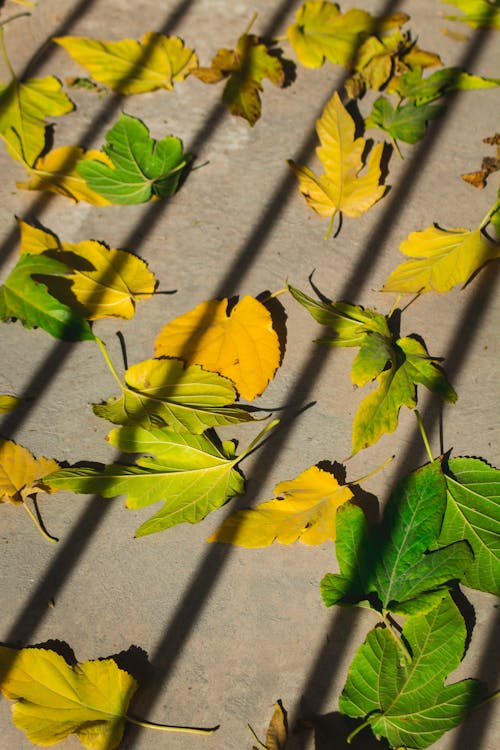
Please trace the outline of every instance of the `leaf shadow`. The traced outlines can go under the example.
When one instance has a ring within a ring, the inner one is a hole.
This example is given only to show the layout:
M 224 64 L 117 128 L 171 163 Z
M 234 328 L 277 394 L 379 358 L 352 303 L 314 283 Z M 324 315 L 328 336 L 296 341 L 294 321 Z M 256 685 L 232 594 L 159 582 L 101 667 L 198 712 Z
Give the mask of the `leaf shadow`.
M 269 290 L 265 290 L 255 297 L 264 305 L 271 315 L 273 328 L 278 337 L 280 352 L 279 368 L 282 364 L 286 350 L 287 338 L 287 331 L 286 326 L 287 316 L 285 308 L 279 300 L 275 297 L 270 297 L 271 293 Z
M 388 750 L 390 746 L 385 741 L 377 740 L 369 729 L 352 738 L 352 742 L 348 742 L 348 738 L 352 731 L 359 725 L 358 721 L 348 718 L 337 711 L 322 715 L 317 715 L 299 720 L 298 725 L 294 728 L 294 732 L 301 732 L 311 728 L 314 732 L 314 750 L 321 750 L 367 750 Z M 293 736 L 290 749 L 293 750 Z
M 117 665 L 121 669 L 125 671 L 137 680 L 141 686 L 151 679 L 154 671 L 152 666 L 149 661 L 147 652 L 142 648 L 132 644 L 128 649 L 109 656 Z

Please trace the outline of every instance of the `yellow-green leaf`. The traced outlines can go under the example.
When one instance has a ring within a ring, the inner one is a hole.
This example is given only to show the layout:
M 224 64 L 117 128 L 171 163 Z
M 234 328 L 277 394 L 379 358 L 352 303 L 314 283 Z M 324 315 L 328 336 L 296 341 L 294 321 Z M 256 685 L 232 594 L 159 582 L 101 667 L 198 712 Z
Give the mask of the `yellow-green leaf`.
M 458 284 L 465 284 L 487 261 L 500 257 L 500 244 L 492 241 L 478 228 L 472 231 L 465 229 L 444 230 L 434 225 L 419 232 L 412 232 L 400 246 L 401 252 L 412 259 L 403 263 L 392 272 L 383 287 L 383 291 L 406 293 L 426 292 L 430 291 L 445 292 Z
M 232 114 L 243 117 L 252 127 L 261 115 L 261 103 L 260 94 L 263 79 L 267 78 L 277 86 L 282 86 L 284 82 L 284 72 L 282 64 L 277 57 L 269 54 L 267 46 L 261 43 L 256 35 L 248 34 L 243 34 L 239 39 L 235 50 L 219 49 L 214 58 L 210 68 L 200 68 L 193 73 L 205 83 L 216 83 L 224 78 L 228 77 L 223 94 L 223 100 Z
M 43 482 L 44 477 L 58 470 L 59 466 L 56 461 L 42 457 L 36 459 L 28 449 L 11 441 L 0 438 L 0 502 L 9 502 L 16 505 L 23 503 L 28 496 L 40 491 L 49 493 L 53 491 Z
M 74 59 L 88 70 L 94 79 L 108 86 L 116 92 L 123 94 L 133 94 L 152 91 L 161 88 L 171 90 L 175 81 L 182 81 L 198 67 L 197 55 L 190 48 L 186 47 L 181 39 L 147 31 L 142 37 L 140 42 L 130 39 L 115 41 L 108 41 L 72 36 L 58 37 L 53 40 L 64 47 Z
M 275 541 L 285 544 L 290 544 L 298 540 L 308 545 L 317 545 L 329 540 L 334 541 L 336 536 L 336 514 L 338 507 L 354 496 L 348 486 L 339 485 L 335 477 L 331 474 L 313 465 L 294 479 L 279 483 L 275 488 L 275 499 L 262 503 L 254 509 L 244 509 L 229 517 L 213 535 L 208 538 L 208 542 L 224 542 L 250 548 L 269 546 Z
M 46 117 L 61 115 L 72 110 L 74 105 L 61 89 L 61 84 L 53 75 L 39 79 L 31 79 L 25 82 L 18 81 L 15 77 L 7 86 L 0 85 L 0 134 L 6 142 L 8 151 L 15 159 L 24 162 L 29 168 L 33 165 L 45 146 L 45 135 Z
M 23 401 L 23 399 L 10 395 L 4 394 L 6 395 L 0 395 L 0 414 L 4 414 L 9 412 L 13 410 L 19 406 Z
M 227 315 L 228 299 L 203 302 L 191 311 L 165 325 L 157 337 L 155 345 L 155 356 L 179 357 L 189 364 L 198 364 L 210 371 L 217 372 L 233 381 L 239 394 L 247 400 L 251 400 L 262 393 L 278 368 L 280 360 L 280 349 L 278 337 L 273 327 L 271 315 L 265 306 L 253 297 L 244 296 Z
M 474 28 L 500 29 L 500 9 L 498 0 L 443 0 L 443 1 L 454 5 L 464 12 L 460 16 L 453 15 L 449 15 L 445 17 L 450 20 L 462 21 Z
M 108 200 L 91 190 L 87 185 L 85 179 L 76 172 L 76 165 L 85 160 L 98 160 L 110 166 L 110 160 L 103 152 L 96 150 L 85 151 L 81 147 L 71 146 L 63 146 L 50 151 L 47 155 L 40 157 L 29 171 L 29 179 L 25 182 L 18 182 L 17 187 L 30 190 L 50 191 L 64 196 L 75 202 L 82 200 L 96 206 L 111 205 Z
M 321 145 L 316 152 L 326 172 L 318 178 L 309 168 L 296 165 L 292 160 L 288 162 L 298 177 L 299 187 L 309 206 L 321 216 L 331 218 L 330 227 L 336 214 L 341 212 L 350 217 L 357 217 L 366 211 L 381 198 L 385 190 L 385 186 L 379 184 L 380 173 L 380 161 L 383 149 L 383 144 L 376 144 L 368 158 L 366 172 L 361 176 L 357 176 L 363 167 L 362 157 L 367 143 L 362 137 L 354 139 L 355 127 L 353 120 L 343 105 L 337 91 L 327 104 L 316 126 Z
M 0 645 L 0 688 L 7 699 L 15 701 L 11 706 L 14 724 L 25 733 L 27 738 L 34 744 L 48 746 L 58 743 L 72 734 L 76 735 L 85 747 L 95 750 L 112 750 L 118 746 L 122 739 L 128 704 L 137 687 L 135 679 L 121 668 L 111 659 L 88 661 L 71 667 L 57 652 L 38 648 L 25 648 L 20 651 Z

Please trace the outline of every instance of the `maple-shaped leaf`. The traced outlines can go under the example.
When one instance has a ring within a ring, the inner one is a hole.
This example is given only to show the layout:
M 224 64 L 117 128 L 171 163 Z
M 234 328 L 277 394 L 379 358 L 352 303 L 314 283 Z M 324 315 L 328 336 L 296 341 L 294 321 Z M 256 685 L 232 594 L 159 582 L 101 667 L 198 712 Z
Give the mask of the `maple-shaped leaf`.
M 333 475 L 313 465 L 292 480 L 281 482 L 274 488 L 275 499 L 262 503 L 253 509 L 246 509 L 238 511 L 227 519 L 216 532 L 206 540 L 210 542 L 225 542 L 249 548 L 266 547 L 275 541 L 285 544 L 290 544 L 298 540 L 307 545 L 317 545 L 329 540 L 334 541 L 336 536 L 336 513 L 338 508 L 354 496 L 348 486 L 340 485 Z
M 280 700 L 274 706 L 273 715 L 266 733 L 265 743 L 261 742 L 249 724 L 248 726 L 261 748 L 265 748 L 265 750 L 286 750 L 288 738 L 288 731 L 287 714 Z M 259 750 L 254 745 L 253 750 Z
M 448 594 L 437 606 L 427 613 L 409 617 L 403 627 L 402 636 L 411 650 L 411 661 L 401 660 L 401 652 L 394 638 L 387 629 L 376 628 L 369 633 L 365 642 L 358 650 L 350 667 L 346 683 L 339 700 L 340 711 L 353 718 L 367 718 L 362 727 L 369 726 L 376 737 L 385 736 L 392 747 L 425 748 L 432 744 L 447 731 L 455 727 L 484 696 L 484 690 L 480 682 L 469 679 L 445 685 L 444 680 L 460 663 L 465 646 L 466 632 L 464 619 Z
M 228 379 L 195 365 L 186 367 L 180 359 L 150 359 L 135 364 L 126 369 L 121 398 L 108 400 L 105 404 L 93 404 L 93 410 L 95 414 L 116 424 L 129 425 L 139 425 L 147 429 L 160 426 L 167 426 L 173 430 L 199 434 L 211 427 L 253 420 L 251 414 L 244 409 L 233 406 L 236 396 L 234 387 Z
M 379 97 L 374 103 L 370 115 L 365 119 L 366 128 L 379 128 L 385 131 L 396 140 L 401 140 L 407 143 L 414 144 L 424 137 L 429 121 L 438 117 L 445 111 L 444 105 L 425 104 L 419 105 L 412 101 L 394 108 L 391 102 L 385 97 Z
M 441 546 L 463 539 L 469 543 L 474 554 L 474 560 L 463 576 L 463 583 L 467 586 L 500 595 L 500 471 L 480 459 L 464 457 L 449 460 L 445 476 L 447 487 L 447 504 L 440 535 L 437 544 Z
M 277 86 L 282 86 L 285 79 L 283 66 L 279 58 L 270 54 L 266 45 L 261 43 L 258 37 L 252 34 L 246 33 L 239 37 L 235 50 L 220 48 L 212 61 L 210 69 L 201 67 L 193 73 L 205 83 L 215 83 L 228 77 L 222 97 L 231 114 L 243 117 L 252 127 L 261 116 L 261 102 L 260 93 L 263 89 L 262 82 L 265 78 Z
M 13 410 L 19 406 L 24 400 L 21 398 L 6 394 L 2 394 L 4 395 L 0 395 L 0 414 L 4 414 L 9 412 Z
M 93 340 L 94 336 L 87 321 L 77 313 L 51 295 L 45 285 L 34 278 L 64 276 L 70 271 L 65 264 L 44 254 L 36 255 L 25 253 L 21 257 L 0 289 L 0 320 L 19 319 L 26 328 L 40 327 L 56 338 L 69 341 L 82 340 Z
M 145 262 L 133 254 L 120 250 L 108 248 L 100 242 L 92 240 L 75 243 L 62 243 L 51 233 L 19 220 L 21 235 L 21 254 L 29 253 L 33 254 L 49 252 L 51 257 L 66 264 L 70 271 L 64 276 L 44 276 L 43 281 L 52 295 L 89 320 L 107 317 L 117 317 L 129 319 L 134 316 L 136 300 L 146 299 L 153 294 L 156 282 L 154 275 L 149 271 Z
M 191 158 L 188 154 L 183 153 L 182 141 L 174 136 L 168 136 L 158 141 L 150 137 L 148 129 L 141 120 L 122 113 L 115 125 L 106 134 L 106 143 L 103 147 L 103 153 L 111 160 L 111 165 L 98 160 L 90 160 L 80 161 L 76 167 L 77 173 L 84 178 L 89 188 L 112 203 L 124 205 L 146 202 L 153 197 L 170 197 L 176 192 L 181 175 Z
M 195 308 L 165 325 L 157 336 L 155 344 L 155 356 L 177 357 L 182 359 L 188 364 L 198 364 L 210 371 L 216 372 L 228 378 L 234 383 L 239 394 L 249 401 L 262 393 L 278 368 L 280 361 L 280 348 L 278 336 L 274 329 L 271 314 L 263 304 L 253 297 L 245 296 L 227 313 L 228 299 L 214 300 L 201 303 Z
M 130 39 L 115 41 L 109 41 L 73 36 L 57 37 L 53 40 L 63 47 L 76 61 L 87 69 L 95 80 L 108 86 L 116 92 L 122 94 L 132 94 L 153 91 L 159 88 L 171 90 L 175 81 L 182 81 L 198 67 L 197 55 L 177 37 L 170 37 L 153 32 L 146 32 L 139 41 Z
M 242 494 L 244 490 L 244 478 L 235 467 L 253 448 L 263 435 L 277 423 L 267 426 L 242 454 L 236 457 L 234 442 L 226 441 L 219 448 L 205 435 L 175 432 L 166 428 L 146 430 L 140 427 L 124 427 L 112 431 L 108 437 L 109 442 L 123 452 L 150 454 L 138 459 L 134 465 L 111 464 L 101 471 L 93 468 L 63 469 L 51 475 L 47 481 L 50 487 L 84 493 L 97 493 L 104 497 L 127 496 L 126 507 L 133 509 L 141 508 L 161 500 L 166 504 L 136 530 L 136 536 L 142 536 L 163 530 L 183 522 L 196 523 L 202 520 L 208 513 L 224 504 L 231 497 Z
M 355 386 L 362 386 L 373 380 L 378 380 L 378 387 L 362 401 L 355 415 L 353 426 L 353 453 L 374 444 L 383 434 L 396 430 L 400 407 L 404 405 L 410 408 L 416 407 L 416 384 L 420 383 L 452 403 L 457 400 L 456 393 L 448 382 L 436 359 L 430 356 L 422 342 L 412 337 L 399 338 L 392 333 L 387 318 L 375 312 L 342 302 L 328 303 L 315 300 L 289 285 L 289 289 L 295 299 L 307 309 L 316 320 L 332 330 L 334 337 L 320 339 L 318 343 L 325 343 L 334 346 L 360 346 L 359 351 L 352 365 L 351 378 Z
M 474 557 L 467 542 L 460 540 L 431 552 L 430 548 L 436 546 L 446 505 L 446 482 L 439 462 L 435 461 L 410 474 L 392 491 L 379 526 L 368 530 L 362 509 L 350 504 L 343 506 L 337 514 L 336 552 L 341 574 L 326 574 L 321 583 L 321 594 L 326 605 L 340 604 L 349 605 L 362 603 L 382 613 L 388 611 L 400 614 L 411 614 L 428 611 L 445 595 L 450 581 L 461 579 Z
M 492 241 L 482 230 L 481 226 L 473 230 L 460 228 L 448 230 L 441 229 L 434 224 L 421 231 L 413 232 L 400 244 L 400 251 L 412 259 L 401 264 L 390 274 L 381 291 L 409 293 L 436 291 L 441 293 L 446 292 L 458 284 L 466 285 L 473 275 L 486 263 L 500 256 L 500 243 Z
M 324 174 L 318 177 L 307 167 L 297 165 L 291 160 L 287 161 L 299 179 L 299 189 L 310 207 L 323 217 L 331 217 L 327 237 L 331 229 L 335 217 L 338 212 L 350 217 L 357 217 L 369 209 L 385 193 L 385 186 L 379 184 L 380 174 L 380 161 L 383 149 L 382 143 L 375 145 L 366 164 L 366 172 L 359 177 L 363 164 L 362 156 L 367 144 L 363 138 L 355 138 L 355 123 L 344 107 L 336 91 L 317 122 L 316 127 L 321 146 L 317 148 L 317 155 L 325 170 Z
M 44 477 L 56 471 L 59 467 L 58 463 L 54 460 L 43 457 L 35 458 L 28 449 L 11 441 L 0 438 L 0 502 L 9 502 L 13 504 L 21 504 L 31 495 L 41 492 L 53 492 L 43 481 Z
M 496 29 L 500 29 L 500 8 L 497 0 L 444 0 L 442 1 L 456 6 L 463 11 L 463 15 L 451 15 L 445 16 L 449 20 L 461 21 L 475 28 Z
M 23 162 L 30 168 L 45 147 L 45 139 L 46 117 L 62 115 L 72 110 L 75 106 L 61 89 L 61 83 L 51 75 L 44 78 L 27 80 L 23 82 L 14 77 L 9 84 L 5 85 L 0 84 L 0 134 L 5 140 L 9 153 L 16 159 Z
M 75 203 L 82 200 L 97 206 L 109 205 L 110 201 L 99 194 L 90 189 L 85 180 L 77 171 L 77 166 L 86 160 L 99 161 L 109 165 L 109 159 L 105 154 L 97 150 L 86 151 L 80 147 L 72 146 L 63 146 L 50 151 L 44 156 L 38 158 L 33 167 L 29 169 L 29 179 L 25 182 L 16 183 L 17 187 L 28 190 L 43 191 L 50 191 L 68 198 Z
M 442 68 L 426 78 L 423 77 L 423 71 L 419 66 L 394 79 L 394 84 L 387 88 L 391 93 L 395 91 L 401 99 L 415 100 L 416 105 L 426 104 L 453 92 L 461 90 L 470 90 L 496 87 L 500 85 L 500 79 L 483 77 L 470 74 L 456 67 Z

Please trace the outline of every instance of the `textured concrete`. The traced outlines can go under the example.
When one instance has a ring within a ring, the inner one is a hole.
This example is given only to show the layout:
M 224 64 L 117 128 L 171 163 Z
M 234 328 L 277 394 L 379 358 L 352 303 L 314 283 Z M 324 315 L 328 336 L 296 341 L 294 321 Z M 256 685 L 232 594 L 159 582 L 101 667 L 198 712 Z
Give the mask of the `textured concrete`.
M 62 492 L 39 500 L 46 527 L 61 539 L 57 546 L 46 544 L 19 508 L 1 507 L 2 580 L 1 639 L 8 644 L 33 644 L 56 640 L 68 645 L 80 661 L 126 652 L 121 661 L 142 683 L 132 708 L 136 714 L 157 722 L 222 726 L 216 735 L 206 738 L 128 730 L 123 748 L 251 750 L 248 721 L 263 738 L 274 701 L 281 697 L 293 727 L 300 716 L 323 715 L 324 738 L 307 729 L 292 737 L 289 750 L 322 750 L 345 747 L 334 714 L 351 658 L 375 619 L 368 613 L 323 607 L 317 585 L 325 572 L 335 570 L 334 545 L 274 547 L 255 551 L 205 543 L 205 539 L 233 509 L 271 498 L 274 485 L 321 461 L 341 461 L 349 456 L 352 418 L 364 393 L 354 391 L 348 375 L 354 352 L 317 347 L 318 326 L 288 297 L 281 297 L 288 318 L 284 363 L 259 403 L 268 409 L 285 405 L 282 428 L 242 466 L 248 481 L 248 493 L 195 526 L 186 525 L 134 541 L 132 532 L 151 513 L 126 511 L 121 498 L 110 501 Z M 174 89 L 123 99 L 73 89 L 76 111 L 56 120 L 54 143 L 98 146 L 121 109 L 144 119 L 155 138 L 173 131 L 205 166 L 193 172 L 173 200 L 136 206 L 96 208 L 14 188 L 25 173 L 0 147 L 2 280 L 17 260 L 18 240 L 14 215 L 38 221 L 66 242 L 94 238 L 143 256 L 159 280 L 159 288 L 176 294 L 158 295 L 140 305 L 133 321 L 99 321 L 95 326 L 118 365 L 122 361 L 116 331 L 122 331 L 130 363 L 152 356 L 154 337 L 165 322 L 212 297 L 263 293 L 282 288 L 286 279 L 307 292 L 310 273 L 324 295 L 388 311 L 395 298 L 377 291 L 400 259 L 398 245 L 406 235 L 435 221 L 445 227 L 477 225 L 496 198 L 495 178 L 483 192 L 466 185 L 458 175 L 477 168 L 488 149 L 480 140 L 498 130 L 498 91 L 464 92 L 450 101 L 446 116 L 434 124 L 421 146 L 402 146 L 404 162 L 393 155 L 389 165 L 389 194 L 359 220 L 346 220 L 338 238 L 323 241 L 326 224 L 305 206 L 285 159 L 316 165 L 314 122 L 344 74 L 340 67 L 327 65 L 317 71 L 297 67 L 295 81 L 284 91 L 264 82 L 263 117 L 253 129 L 220 108 L 221 87 L 208 87 L 192 77 Z M 300 2 L 204 0 L 73 1 L 45 0 L 26 18 L 6 27 L 6 42 L 16 71 L 32 60 L 31 76 L 83 74 L 62 49 L 45 42 L 53 35 L 70 34 L 119 39 L 154 30 L 181 35 L 207 65 L 218 46 L 232 47 L 255 9 L 259 12 L 255 33 L 282 35 Z M 110 426 L 93 416 L 89 404 L 117 394 L 97 348 L 90 343 L 64 344 L 17 324 L 1 326 L 0 393 L 29 394 L 29 404 L 4 418 L 0 431 L 35 452 L 67 462 L 113 460 L 113 451 L 103 439 Z M 441 355 L 460 399 L 442 410 L 443 444 L 457 455 L 478 455 L 498 465 L 498 301 L 494 296 L 499 264 L 491 264 L 464 290 L 426 295 L 403 313 L 402 333 L 420 333 L 433 355 Z M 499 75 L 498 34 L 469 31 L 469 40 L 461 43 L 441 34 L 443 4 L 437 0 L 397 3 L 343 2 L 342 8 L 361 6 L 375 13 L 403 9 L 412 15 L 411 27 L 422 48 L 439 51 L 446 66 L 466 62 L 470 73 Z M 346 463 L 348 480 L 364 475 L 392 453 L 397 457 L 390 467 L 363 485 L 383 501 L 396 479 L 427 460 L 411 412 L 403 409 L 397 431 Z M 494 636 L 496 605 L 492 596 L 468 591 L 476 622 L 467 656 L 454 677 L 476 676 L 498 688 L 498 637 Z M 492 713 L 484 708 L 434 746 L 440 750 L 491 750 L 499 746 Z M 2 701 L 0 747 L 11 750 L 32 747 L 10 721 L 7 703 Z M 435 453 L 439 452 L 439 403 L 420 391 L 420 406 Z M 249 425 L 220 432 L 248 443 L 256 431 Z M 365 115 L 373 98 L 369 96 L 360 105 Z M 8 1 L 2 15 L 20 8 Z M 295 59 L 286 42 L 285 57 Z M 80 746 L 73 737 L 64 746 Z

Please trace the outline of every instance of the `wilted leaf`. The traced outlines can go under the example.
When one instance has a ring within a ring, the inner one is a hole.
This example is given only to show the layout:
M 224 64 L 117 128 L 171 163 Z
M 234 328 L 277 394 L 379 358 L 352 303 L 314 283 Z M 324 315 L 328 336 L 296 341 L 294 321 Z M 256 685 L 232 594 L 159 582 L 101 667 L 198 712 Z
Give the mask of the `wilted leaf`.
M 265 744 L 260 741 L 251 727 L 249 727 L 261 747 L 267 750 L 286 750 L 288 737 L 287 714 L 280 701 L 275 704 L 273 715 L 266 733 L 266 737 Z M 253 750 L 259 750 L 254 747 Z
M 249 548 L 269 546 L 275 541 L 285 544 L 290 544 L 298 540 L 308 545 L 317 545 L 329 540 L 334 541 L 336 536 L 336 513 L 338 508 L 353 496 L 348 486 L 339 485 L 335 477 L 330 473 L 313 466 L 300 474 L 295 479 L 279 483 L 275 488 L 275 499 L 260 504 L 254 509 L 247 509 L 238 511 L 227 519 L 216 532 L 206 540 L 210 542 L 225 542 Z
M 33 255 L 24 253 L 0 289 L 0 320 L 19 319 L 27 328 L 40 327 L 56 338 L 69 341 L 82 340 L 93 340 L 94 336 L 86 320 L 51 295 L 44 284 L 36 281 L 33 277 L 67 275 L 69 268 L 64 264 L 46 255 Z
M 486 186 L 486 181 L 489 176 L 500 169 L 500 134 L 496 133 L 493 137 L 483 138 L 483 142 L 496 146 L 496 157 L 490 157 L 488 156 L 483 158 L 480 171 L 461 175 L 462 179 L 477 188 L 482 189 Z
M 43 481 L 44 477 L 56 471 L 59 467 L 58 463 L 54 460 L 43 457 L 36 459 L 26 448 L 11 441 L 0 438 L 0 502 L 9 502 L 13 504 L 22 504 L 30 495 L 40 492 L 53 492 Z
M 434 225 L 419 232 L 413 232 L 400 244 L 400 251 L 412 259 L 403 263 L 392 272 L 383 286 L 383 291 L 409 293 L 434 291 L 442 293 L 448 291 L 457 284 L 465 285 L 474 274 L 488 261 L 500 257 L 500 244 L 493 242 L 482 232 L 480 227 L 472 231 L 465 229 L 444 230 Z
M 39 79 L 31 79 L 25 82 L 21 82 L 15 78 L 7 85 L 0 84 L 0 134 L 6 142 L 9 153 L 16 159 L 25 163 L 27 167 L 32 167 L 35 161 L 42 151 L 45 145 L 45 130 L 47 117 L 65 114 L 73 109 L 74 105 L 61 89 L 61 83 L 52 76 Z
M 442 0 L 455 6 L 464 12 L 458 16 L 445 16 L 450 20 L 462 21 L 475 28 L 500 29 L 500 8 L 498 5 L 498 0 Z
M 364 175 L 358 176 L 363 166 L 362 158 L 366 145 L 364 138 L 354 138 L 355 130 L 354 122 L 342 104 L 336 91 L 315 125 L 321 145 L 317 150 L 317 155 L 326 172 L 318 178 L 308 167 L 298 166 L 292 160 L 287 161 L 299 179 L 299 188 L 310 207 L 323 217 L 330 217 L 330 231 L 335 215 L 339 212 L 350 217 L 357 217 L 370 208 L 384 194 L 385 186 L 379 185 L 380 171 L 380 161 L 383 149 L 383 144 L 376 144 L 371 153 L 366 165 L 367 169 Z
M 446 596 L 437 606 L 427 613 L 408 618 L 403 628 L 402 636 L 410 647 L 412 657 L 409 663 L 401 660 L 401 652 L 387 629 L 378 628 L 370 632 L 365 642 L 358 650 L 349 670 L 346 684 L 339 700 L 339 707 L 342 713 L 354 718 L 364 718 L 376 736 L 386 737 L 392 747 L 425 748 L 432 744 L 445 732 L 457 725 L 471 708 L 484 696 L 481 684 L 474 680 L 465 680 L 444 686 L 444 679 L 460 664 L 465 644 L 466 633 L 464 620 L 450 597 Z
M 389 100 L 384 97 L 379 97 L 374 103 L 371 113 L 365 122 L 367 128 L 377 127 L 389 133 L 394 139 L 413 144 L 419 141 L 425 134 L 428 121 L 434 119 L 442 114 L 445 109 L 444 105 L 435 105 L 429 104 L 417 105 L 412 101 L 394 108 Z
M 500 595 L 500 471 L 490 466 L 480 459 L 460 457 L 449 461 L 449 471 L 445 475 L 447 487 L 447 505 L 440 536 L 437 543 L 441 545 L 449 544 L 464 538 L 470 545 L 474 554 L 474 560 L 463 576 L 463 583 L 467 586 Z
M 124 427 L 112 431 L 108 437 L 110 443 L 125 453 L 145 453 L 150 455 L 138 459 L 134 465 L 111 464 L 101 471 L 93 468 L 65 469 L 58 471 L 49 478 L 49 486 L 59 489 L 67 489 L 81 493 L 97 493 L 104 497 L 127 496 L 126 507 L 134 509 L 141 508 L 161 500 L 165 501 L 163 507 L 137 529 L 136 536 L 141 536 L 163 530 L 183 522 L 197 523 L 213 510 L 221 506 L 231 497 L 242 494 L 244 490 L 244 479 L 235 467 L 254 446 L 263 434 L 276 423 L 271 423 L 242 454 L 236 457 L 234 443 L 226 440 L 219 449 L 207 436 L 175 432 L 165 428 L 148 430 L 138 427 Z
M 147 429 L 164 425 L 173 430 L 198 434 L 204 432 L 207 428 L 252 420 L 251 414 L 246 410 L 233 406 L 236 396 L 234 388 L 230 381 L 213 372 L 207 372 L 197 365 L 185 368 L 182 361 L 174 359 L 149 359 L 129 367 L 125 374 L 125 382 L 122 387 L 122 396 L 118 399 L 110 399 L 106 404 L 93 404 L 93 410 L 95 414 L 116 424 L 139 425 Z
M 80 161 L 76 166 L 77 173 L 85 179 L 89 188 L 112 203 L 125 205 L 145 202 L 154 196 L 163 198 L 171 196 L 176 192 L 182 172 L 190 160 L 191 156 L 183 153 L 182 142 L 174 136 L 169 136 L 159 141 L 150 138 L 148 129 L 141 120 L 122 113 L 115 125 L 106 134 L 106 143 L 103 147 L 104 154 L 109 158 L 111 165 L 100 160 L 90 160 Z
M 23 399 L 10 395 L 4 394 L 6 395 L 0 395 L 0 414 L 4 414 L 9 412 L 13 410 L 19 406 L 23 401 Z
M 396 79 L 389 90 L 398 94 L 401 99 L 407 98 L 415 101 L 418 106 L 428 103 L 453 92 L 460 90 L 470 90 L 496 87 L 500 85 L 500 79 L 482 77 L 469 74 L 456 67 L 443 68 L 435 72 L 427 78 L 423 78 L 421 68 L 418 67 L 407 72 Z
M 252 127 L 261 116 L 261 101 L 259 92 L 263 90 L 262 82 L 265 77 L 277 86 L 282 86 L 284 82 L 284 72 L 282 64 L 278 57 L 269 54 L 267 46 L 259 41 L 257 36 L 250 34 L 243 34 L 238 40 L 235 50 L 220 48 L 212 61 L 211 68 L 200 68 L 193 73 L 205 83 L 216 83 L 224 78 L 228 78 L 223 93 L 223 101 L 228 107 L 231 114 L 243 117 Z
M 155 356 L 179 357 L 189 364 L 198 364 L 210 371 L 217 372 L 233 381 L 239 394 L 247 400 L 251 400 L 262 393 L 278 368 L 280 360 L 280 349 L 278 337 L 273 327 L 271 315 L 265 306 L 253 297 L 244 296 L 227 315 L 228 299 L 203 302 L 191 311 L 166 324 L 157 336 L 155 344 Z
M 337 529 L 336 552 L 341 574 L 326 574 L 321 583 L 321 594 L 326 605 L 340 604 L 351 605 L 363 602 L 381 612 L 389 611 L 400 614 L 412 614 L 428 611 L 444 596 L 450 581 L 460 579 L 473 560 L 469 545 L 463 540 L 429 553 L 428 549 L 435 546 L 439 535 L 446 502 L 446 484 L 439 462 L 435 461 L 407 476 L 393 491 L 385 508 L 383 518 L 378 527 L 368 531 L 363 513 L 358 507 L 349 504 L 340 509 L 337 515 Z
M 109 160 L 103 152 L 92 150 L 85 152 L 82 148 L 74 146 L 63 146 L 50 151 L 47 155 L 40 157 L 29 171 L 29 180 L 25 182 L 17 182 L 17 187 L 30 190 L 50 191 L 68 198 L 74 202 L 82 200 L 97 206 L 109 205 L 110 201 L 90 189 L 82 176 L 77 173 L 77 166 L 86 160 L 99 161 L 109 165 Z
M 55 37 L 54 41 L 64 47 L 74 59 L 88 70 L 94 79 L 108 86 L 116 92 L 122 94 L 133 94 L 151 91 L 161 88 L 172 89 L 175 81 L 183 81 L 198 65 L 197 56 L 192 50 L 185 46 L 181 39 L 147 31 L 142 37 L 140 42 L 130 39 L 115 41 L 105 41 L 75 36 Z

